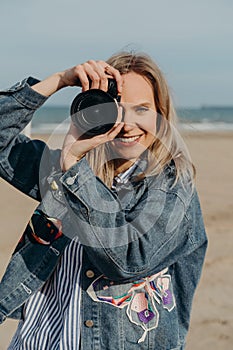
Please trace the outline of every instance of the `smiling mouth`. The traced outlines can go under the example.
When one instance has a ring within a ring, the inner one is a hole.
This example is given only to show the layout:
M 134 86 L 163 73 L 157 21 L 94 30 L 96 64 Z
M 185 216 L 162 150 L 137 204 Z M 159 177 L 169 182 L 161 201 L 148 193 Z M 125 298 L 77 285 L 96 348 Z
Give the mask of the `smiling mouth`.
M 119 137 L 116 139 L 115 139 L 116 141 L 128 144 L 133 143 L 136 141 L 138 141 L 140 139 L 141 135 L 136 135 L 138 136 L 126 137 Z

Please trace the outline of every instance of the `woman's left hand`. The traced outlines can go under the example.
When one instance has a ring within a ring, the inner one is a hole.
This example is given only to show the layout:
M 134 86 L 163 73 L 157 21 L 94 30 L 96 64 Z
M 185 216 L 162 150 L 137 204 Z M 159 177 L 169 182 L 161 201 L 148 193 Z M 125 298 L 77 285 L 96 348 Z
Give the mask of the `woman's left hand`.
M 89 151 L 104 143 L 112 141 L 116 137 L 120 131 L 124 123 L 118 121 L 109 131 L 104 134 L 102 134 L 89 138 L 82 135 L 72 122 L 69 129 L 64 141 L 61 156 L 61 160 L 60 160 L 62 171 L 66 171 L 84 156 Z

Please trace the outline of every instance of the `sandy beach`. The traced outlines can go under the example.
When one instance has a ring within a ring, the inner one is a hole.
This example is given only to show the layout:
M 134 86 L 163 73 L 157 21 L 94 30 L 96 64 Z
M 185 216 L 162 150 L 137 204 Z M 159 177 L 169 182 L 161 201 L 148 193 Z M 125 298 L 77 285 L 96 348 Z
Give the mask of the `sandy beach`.
M 190 329 L 187 341 L 187 350 L 203 350 L 207 349 L 216 350 L 223 350 L 232 348 L 233 340 L 233 298 L 231 298 L 233 283 L 232 269 L 233 265 L 233 184 L 233 159 L 232 155 L 233 143 L 233 133 L 228 132 L 216 133 L 192 132 L 183 135 L 197 170 L 197 185 L 209 241 L 209 245 L 203 273 L 194 301 Z M 37 203 L 11 187 L 0 179 L 1 234 L 0 255 L 0 277 L 2 275 L 11 253 Z M 18 322 L 8 320 L 0 326 L 0 350 L 6 350 Z

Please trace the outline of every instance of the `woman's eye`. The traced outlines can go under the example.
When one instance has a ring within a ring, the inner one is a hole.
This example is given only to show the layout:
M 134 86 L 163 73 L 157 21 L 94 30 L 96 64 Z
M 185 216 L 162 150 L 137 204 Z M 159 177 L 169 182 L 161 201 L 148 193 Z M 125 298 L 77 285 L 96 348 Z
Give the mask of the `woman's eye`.
M 150 108 L 143 106 L 139 106 L 141 107 L 137 107 L 136 110 L 137 113 L 144 113 L 148 111 L 149 109 Z

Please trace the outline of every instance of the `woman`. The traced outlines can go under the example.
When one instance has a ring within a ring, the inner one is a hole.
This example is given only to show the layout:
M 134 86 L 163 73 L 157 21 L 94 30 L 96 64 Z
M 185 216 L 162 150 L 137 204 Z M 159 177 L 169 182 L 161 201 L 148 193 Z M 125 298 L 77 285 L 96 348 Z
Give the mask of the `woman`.
M 183 144 L 174 126 L 175 115 L 165 79 L 156 64 L 146 55 L 123 52 L 113 56 L 106 62 L 92 60 L 62 72 L 57 73 L 40 82 L 30 78 L 1 93 L 1 176 L 17 188 L 40 202 L 27 227 L 13 255 L 0 285 L 0 316 L 2 321 L 7 317 L 22 319 L 9 349 L 140 349 L 184 349 L 189 323 L 192 300 L 201 272 L 207 244 L 206 236 L 197 194 L 194 185 L 194 169 Z M 87 138 L 72 122 L 61 151 L 49 149 L 42 141 L 30 140 L 19 133 L 31 119 L 35 110 L 41 106 L 48 97 L 60 89 L 69 86 L 81 85 L 83 90 L 96 89 L 107 91 L 108 77 L 116 80 L 120 101 L 118 105 L 118 120 L 108 132 Z

